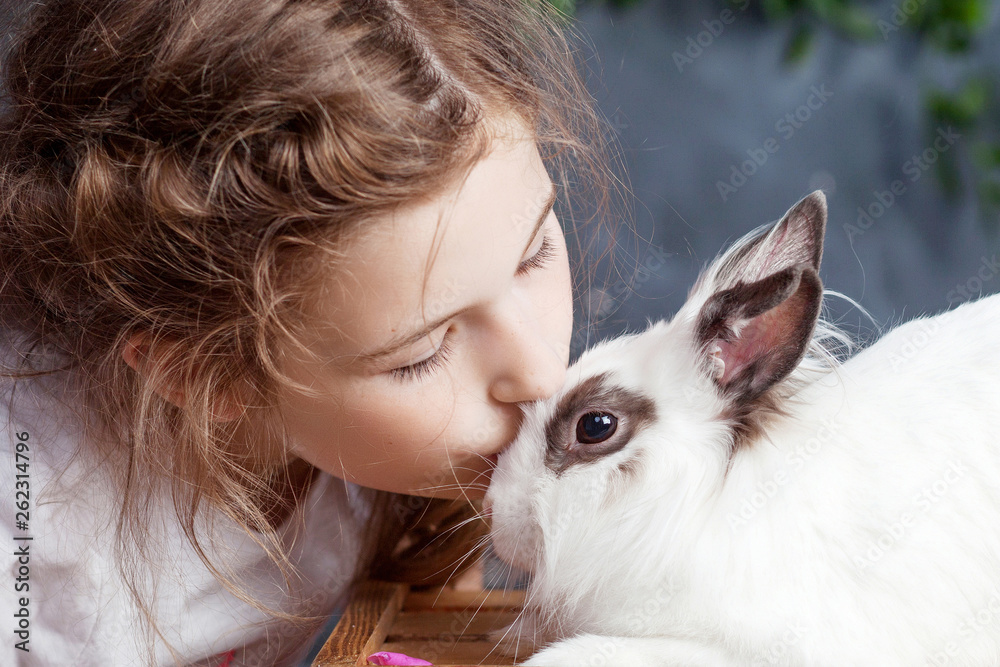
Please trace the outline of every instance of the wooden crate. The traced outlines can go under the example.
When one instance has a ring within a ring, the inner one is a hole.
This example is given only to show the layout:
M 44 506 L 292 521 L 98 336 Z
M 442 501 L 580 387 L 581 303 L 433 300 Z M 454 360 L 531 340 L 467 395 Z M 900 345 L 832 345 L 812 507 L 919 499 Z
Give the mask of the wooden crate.
M 394 651 L 429 661 L 436 666 L 483 665 L 514 665 L 512 659 L 498 654 L 486 633 L 512 623 L 523 604 L 524 591 L 478 590 L 464 590 L 448 587 L 423 591 L 411 591 L 408 585 L 376 581 L 368 581 L 358 589 L 332 633 L 313 663 L 313 667 L 368 665 L 367 656 L 378 651 Z

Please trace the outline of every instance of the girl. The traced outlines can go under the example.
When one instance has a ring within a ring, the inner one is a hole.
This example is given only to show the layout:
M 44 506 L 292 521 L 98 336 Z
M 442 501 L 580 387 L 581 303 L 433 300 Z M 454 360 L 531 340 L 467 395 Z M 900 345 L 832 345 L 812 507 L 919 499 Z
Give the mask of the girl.
M 521 404 L 556 392 L 568 361 L 572 314 L 568 252 L 552 203 L 583 182 L 606 204 L 606 159 L 601 127 L 574 67 L 574 54 L 545 4 L 535 0 L 51 0 L 26 4 L 4 62 L 5 99 L 0 128 L 0 304 L 4 381 L 0 541 L 16 551 L 1 582 L 3 630 L 2 665 L 287 665 L 301 659 L 318 622 L 342 601 L 352 583 L 368 576 L 427 584 L 440 583 L 467 566 L 485 531 L 475 512 L 496 456 L 518 429 Z

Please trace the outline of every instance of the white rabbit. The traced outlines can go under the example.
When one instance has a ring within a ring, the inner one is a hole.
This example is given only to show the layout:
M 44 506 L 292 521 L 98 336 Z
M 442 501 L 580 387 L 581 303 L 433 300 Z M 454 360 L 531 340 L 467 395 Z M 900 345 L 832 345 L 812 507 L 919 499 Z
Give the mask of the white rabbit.
M 1000 295 L 967 303 L 945 314 L 902 324 L 850 359 L 839 363 L 828 346 L 842 337 L 819 317 L 823 291 L 818 275 L 826 216 L 826 199 L 817 191 L 799 202 L 774 226 L 746 237 L 707 268 L 673 321 L 652 323 L 646 331 L 603 342 L 583 354 L 568 372 L 565 387 L 550 399 L 528 405 L 519 437 L 500 456 L 483 506 L 492 519 L 492 541 L 499 557 L 532 573 L 524 614 L 505 632 L 503 648 L 524 658 L 529 665 L 829 665 L 833 666 L 1000 665 Z

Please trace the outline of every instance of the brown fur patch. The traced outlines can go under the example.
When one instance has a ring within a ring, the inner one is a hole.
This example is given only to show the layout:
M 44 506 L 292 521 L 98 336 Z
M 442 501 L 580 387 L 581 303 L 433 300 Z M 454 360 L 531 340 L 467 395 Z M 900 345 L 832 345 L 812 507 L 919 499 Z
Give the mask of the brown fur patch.
M 625 447 L 639 429 L 655 420 L 655 403 L 648 397 L 626 388 L 613 384 L 607 372 L 586 379 L 570 391 L 560 400 L 552 417 L 546 427 L 547 448 L 545 461 L 547 467 L 559 475 L 572 465 L 598 460 Z M 590 412 L 606 412 L 617 417 L 617 429 L 605 442 L 587 444 L 578 442 L 575 435 L 578 419 Z

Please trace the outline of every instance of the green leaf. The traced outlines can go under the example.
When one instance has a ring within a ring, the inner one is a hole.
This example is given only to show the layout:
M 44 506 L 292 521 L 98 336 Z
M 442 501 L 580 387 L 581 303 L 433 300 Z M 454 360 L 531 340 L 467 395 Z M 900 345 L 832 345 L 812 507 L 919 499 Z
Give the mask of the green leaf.
M 559 14 L 566 18 L 575 16 L 576 4 L 575 0 L 545 0 L 557 10 Z
M 880 35 L 876 23 L 876 18 L 864 9 L 844 4 L 839 6 L 832 18 L 834 25 L 849 38 L 866 41 L 874 39 Z
M 801 7 L 801 0 L 761 0 L 762 10 L 767 17 L 773 19 L 783 19 L 788 17 Z
M 938 90 L 932 91 L 928 94 L 927 106 L 931 117 L 936 123 L 948 123 L 966 129 L 975 125 L 979 118 L 983 116 L 987 108 L 990 94 L 990 84 L 986 78 L 973 78 L 966 83 L 961 90 L 956 93 L 950 93 Z
M 975 39 L 977 32 L 987 25 L 989 13 L 989 0 L 926 0 L 913 17 L 913 29 L 939 48 L 947 52 L 956 53 L 964 53 L 970 49 Z
M 1000 144 L 994 144 L 983 142 L 979 142 L 974 145 L 972 149 L 972 153 L 977 166 L 986 171 L 1000 169 Z
M 784 62 L 789 65 L 796 65 L 801 63 L 808 55 L 813 45 L 813 31 L 811 26 L 807 25 L 803 25 L 798 27 L 791 37 L 786 45 L 783 56 Z
M 806 4 L 810 8 L 821 18 L 827 21 L 829 21 L 832 15 L 837 12 L 838 6 L 842 3 L 837 0 L 806 0 Z
M 1000 208 L 1000 181 L 982 181 L 979 185 L 978 190 L 978 194 L 981 200 L 990 208 Z
M 986 229 L 995 235 L 1000 228 L 1000 180 L 985 180 L 978 183 L 977 192 L 981 218 L 985 224 Z
M 954 152 L 945 152 L 939 154 L 934 166 L 938 180 L 946 197 L 953 199 L 957 198 L 961 190 L 961 174 Z

